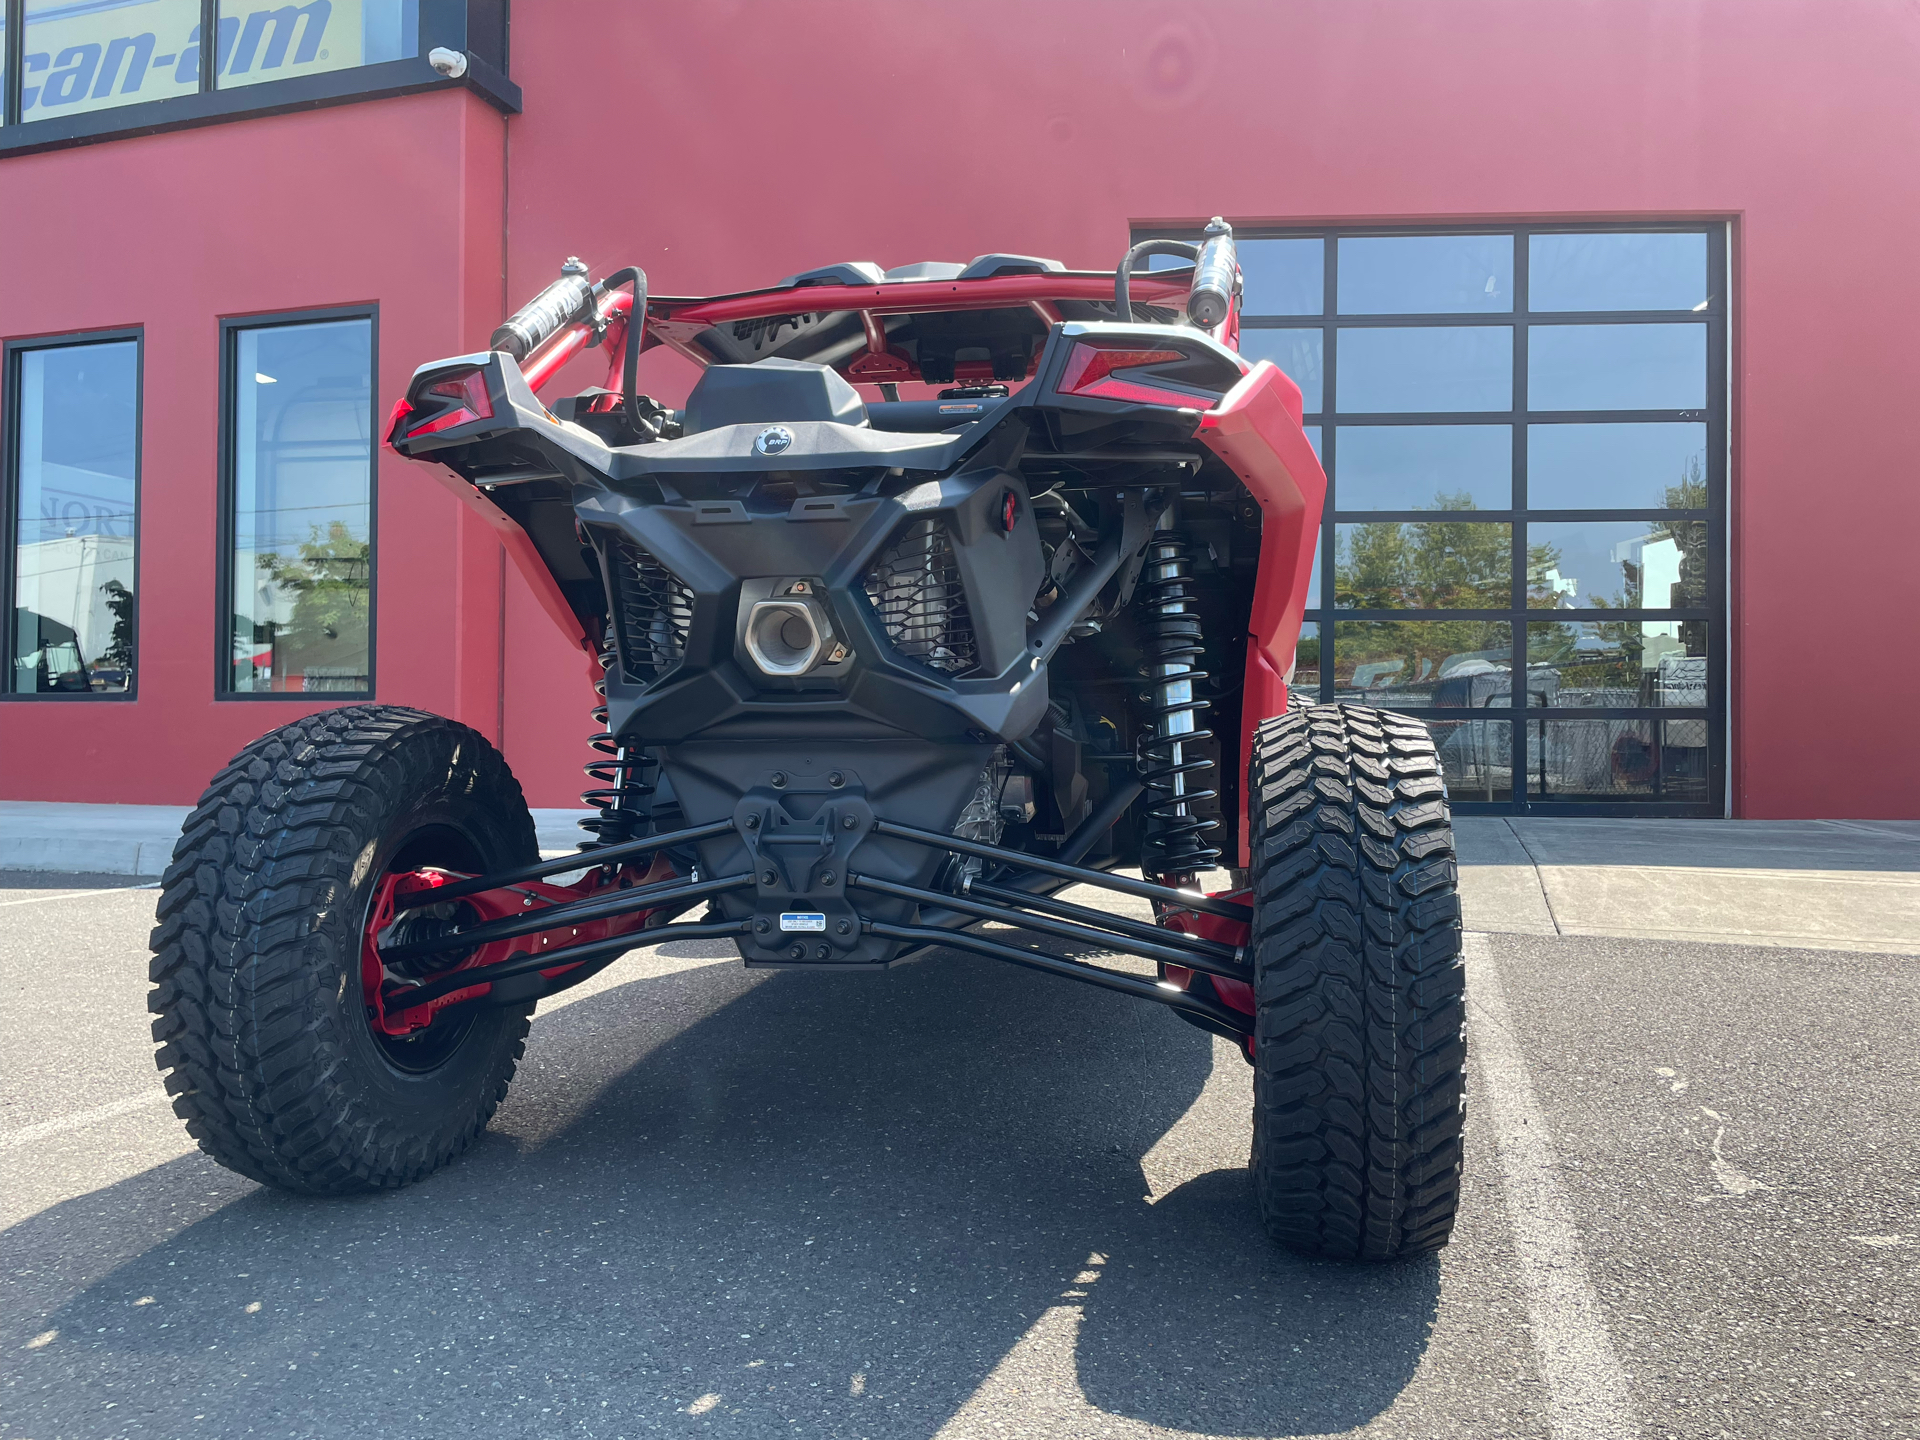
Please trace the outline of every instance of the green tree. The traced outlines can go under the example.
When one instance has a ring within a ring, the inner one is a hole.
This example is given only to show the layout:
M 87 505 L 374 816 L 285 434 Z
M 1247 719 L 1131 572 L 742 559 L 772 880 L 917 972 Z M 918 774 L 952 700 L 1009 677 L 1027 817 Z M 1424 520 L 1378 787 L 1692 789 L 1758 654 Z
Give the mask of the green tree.
M 1336 605 L 1354 609 L 1505 609 L 1511 605 L 1512 529 L 1507 523 L 1464 520 L 1434 520 L 1413 522 L 1372 522 L 1343 528 L 1336 551 Z M 1530 545 L 1527 558 L 1529 591 L 1544 591 L 1546 573 L 1558 564 L 1561 552 L 1549 544 Z M 1438 513 L 1476 510 L 1470 494 L 1438 492 L 1431 508 Z
M 1394 609 L 1503 608 L 1509 604 L 1511 527 L 1496 523 L 1436 520 L 1415 522 L 1374 522 L 1343 528 L 1336 550 L 1336 604 L 1343 608 Z M 1476 508 L 1469 494 L 1437 493 L 1433 509 L 1440 512 L 1470 511 Z
M 1512 525 L 1461 518 L 1400 522 L 1374 522 L 1347 527 L 1338 542 L 1335 579 L 1336 603 L 1343 609 L 1398 610 L 1509 609 L 1512 603 Z M 1339 684 L 1351 684 L 1363 666 L 1364 686 L 1389 704 L 1394 694 L 1407 694 L 1407 703 L 1427 703 L 1443 676 L 1472 659 L 1509 669 L 1513 631 L 1507 621 L 1456 619 L 1337 621 L 1334 637 Z M 1527 558 L 1529 589 L 1545 589 L 1545 572 L 1558 564 L 1559 551 L 1548 545 L 1531 546 Z M 1440 515 L 1476 510 L 1470 494 L 1438 492 L 1431 508 Z
M 131 670 L 133 662 L 134 593 L 118 579 L 109 579 L 99 587 L 106 595 L 106 605 L 113 618 L 108 646 L 96 663 L 98 667 Z
M 343 521 L 332 521 L 323 536 L 318 526 L 312 527 L 311 538 L 298 547 L 298 559 L 291 559 L 276 551 L 262 552 L 256 562 L 280 591 L 294 596 L 293 616 L 275 637 L 293 651 L 327 650 L 344 636 L 350 649 L 361 650 L 368 625 L 371 563 L 369 542 L 355 538 Z

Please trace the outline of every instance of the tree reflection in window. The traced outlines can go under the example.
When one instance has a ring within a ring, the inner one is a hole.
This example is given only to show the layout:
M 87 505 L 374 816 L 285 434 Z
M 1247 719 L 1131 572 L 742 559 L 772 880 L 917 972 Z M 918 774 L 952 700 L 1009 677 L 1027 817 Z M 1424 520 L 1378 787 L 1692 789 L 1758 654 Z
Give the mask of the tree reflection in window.
M 362 645 L 368 628 L 371 579 L 371 549 L 367 540 L 355 538 L 342 521 L 329 521 L 323 538 L 320 525 L 312 526 L 312 538 L 300 545 L 292 558 L 275 550 L 256 555 L 257 566 L 278 594 L 291 600 L 291 618 L 284 623 L 266 622 L 267 635 L 260 637 L 288 656 L 324 655 L 344 638 Z M 307 663 L 301 667 L 306 689 L 331 688 L 312 683 L 318 667 Z M 358 683 L 340 688 L 361 689 Z
M 233 435 L 232 690 L 240 692 L 369 692 L 371 597 L 370 469 L 371 321 L 359 319 L 249 327 L 234 336 L 233 393 L 229 399 Z
M 1381 521 L 1338 525 L 1336 533 L 1335 604 L 1344 609 L 1504 609 L 1511 605 L 1512 529 L 1509 523 L 1472 520 L 1443 521 Z M 1465 512 L 1477 508 L 1467 492 L 1440 492 L 1429 508 L 1436 512 Z M 1529 576 L 1546 576 L 1559 558 L 1552 545 L 1535 545 L 1529 551 Z

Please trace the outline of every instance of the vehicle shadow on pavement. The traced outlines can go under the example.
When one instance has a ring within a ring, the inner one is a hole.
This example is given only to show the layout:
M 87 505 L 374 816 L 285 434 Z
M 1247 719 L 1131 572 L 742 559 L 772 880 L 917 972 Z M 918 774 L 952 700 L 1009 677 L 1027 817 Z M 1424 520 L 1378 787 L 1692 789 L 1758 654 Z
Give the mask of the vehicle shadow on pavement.
M 1438 1267 L 1429 1261 L 1369 1270 L 1308 1261 L 1275 1250 L 1260 1232 L 1242 1167 L 1206 1170 L 1149 1205 L 1140 1161 L 1199 1097 L 1214 1064 L 1210 1037 L 1126 998 L 943 954 L 884 975 L 753 975 L 722 965 L 630 982 L 540 1019 L 512 1097 L 473 1153 L 425 1183 L 387 1195 L 317 1202 L 260 1190 L 192 1155 L 41 1213 L 0 1237 L 0 1383 L 27 1434 L 101 1422 L 105 1403 L 130 1405 L 150 1433 L 452 1434 L 618 1435 L 720 1419 L 725 1434 L 918 1435 L 1034 1424 L 981 1388 L 1057 1306 L 1078 1307 L 1078 1343 L 1062 1357 L 1036 1350 L 1015 1391 L 1082 1394 L 1096 1410 L 1181 1430 L 1242 1435 L 1320 1434 L 1361 1425 L 1389 1406 L 1415 1373 L 1438 1307 Z

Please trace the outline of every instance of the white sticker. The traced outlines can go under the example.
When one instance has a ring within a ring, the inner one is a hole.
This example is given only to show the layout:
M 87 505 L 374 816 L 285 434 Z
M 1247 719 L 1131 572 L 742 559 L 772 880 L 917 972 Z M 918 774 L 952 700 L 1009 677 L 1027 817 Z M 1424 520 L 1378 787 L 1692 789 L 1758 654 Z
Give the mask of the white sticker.
M 826 925 L 826 918 L 823 913 L 813 912 L 785 912 L 780 915 L 780 929 L 784 932 L 824 932 Z

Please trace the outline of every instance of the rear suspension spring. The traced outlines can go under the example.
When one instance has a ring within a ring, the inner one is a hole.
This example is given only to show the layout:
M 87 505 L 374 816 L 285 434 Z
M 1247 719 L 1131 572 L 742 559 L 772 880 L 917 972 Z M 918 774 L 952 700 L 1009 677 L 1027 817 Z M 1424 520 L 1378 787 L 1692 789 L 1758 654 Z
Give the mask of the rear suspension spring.
M 581 842 L 582 850 L 591 850 L 639 838 L 650 823 L 652 788 L 646 781 L 647 755 L 643 747 L 632 745 L 608 730 L 609 711 L 605 702 L 606 684 L 604 676 L 594 687 L 602 702 L 592 710 L 592 719 L 602 728 L 588 740 L 591 748 L 603 757 L 584 766 L 586 775 L 600 784 L 581 793 L 581 803 L 599 812 L 577 822 L 592 838 Z M 617 653 L 610 637 L 596 658 L 603 672 L 617 663 Z
M 1196 805 L 1216 799 L 1217 791 L 1205 787 L 1215 764 L 1209 743 L 1213 732 L 1199 726 L 1199 716 L 1211 703 L 1195 696 L 1196 687 L 1209 676 L 1196 664 L 1203 652 L 1202 633 L 1185 540 L 1168 527 L 1170 516 L 1164 517 L 1149 543 L 1142 581 L 1143 643 L 1147 656 L 1153 722 L 1136 747 L 1142 782 L 1148 794 L 1141 851 L 1142 872 L 1164 884 L 1187 886 L 1198 871 L 1215 867 L 1222 852 L 1206 839 L 1220 822 L 1196 813 Z

